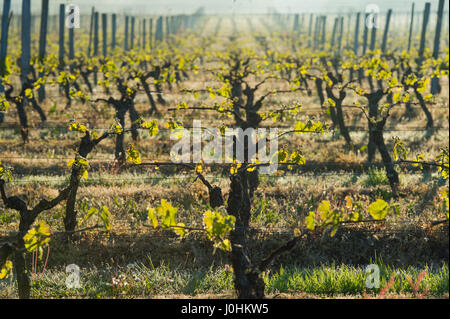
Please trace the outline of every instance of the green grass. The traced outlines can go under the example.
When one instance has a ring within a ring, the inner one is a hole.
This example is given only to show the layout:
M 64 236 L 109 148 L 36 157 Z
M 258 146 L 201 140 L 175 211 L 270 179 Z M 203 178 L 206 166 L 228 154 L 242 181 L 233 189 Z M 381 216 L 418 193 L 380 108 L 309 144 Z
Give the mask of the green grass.
M 229 268 L 219 267 L 200 270 L 173 268 L 166 265 L 153 267 L 150 262 L 150 266 L 139 264 L 118 269 L 113 267 L 107 266 L 101 269 L 93 268 L 80 270 L 81 287 L 77 289 L 67 289 L 65 285 L 66 273 L 61 270 L 48 270 L 43 275 L 39 275 L 33 280 L 32 293 L 33 298 L 59 298 L 64 297 L 87 298 L 110 298 L 118 297 L 122 298 L 145 297 L 182 294 L 187 296 L 233 294 L 233 275 Z M 360 297 L 366 292 L 373 297 L 379 293 L 380 289 L 366 290 L 365 285 L 366 274 L 364 267 L 359 267 L 344 265 L 336 266 L 332 265 L 313 268 L 286 267 L 274 272 L 264 273 L 264 280 L 266 284 L 266 294 L 277 294 L 281 293 L 294 294 L 303 293 L 327 297 L 344 296 Z M 427 274 L 420 284 L 419 294 L 427 289 L 426 297 L 441 297 L 448 296 L 449 288 L 449 275 L 448 264 L 437 269 L 424 266 L 423 268 L 409 267 L 405 269 L 395 268 L 380 264 L 380 288 L 384 287 L 394 273 L 396 279 L 389 292 L 391 294 L 406 295 L 414 292 L 407 278 L 410 277 L 415 284 L 418 275 L 425 270 Z M 0 282 L 0 298 L 6 298 L 16 297 L 16 291 L 14 282 L 11 278 Z M 117 285 L 112 285 L 113 278 Z
M 366 274 L 364 268 L 342 265 L 317 268 L 301 269 L 295 267 L 286 269 L 281 268 L 280 271 L 274 274 L 265 276 L 265 281 L 267 285 L 267 291 L 270 293 L 282 293 L 303 292 L 311 294 L 324 295 L 359 295 L 365 292 L 375 294 L 379 293 L 381 288 L 385 287 L 393 274 L 395 276 L 395 280 L 389 291 L 398 294 L 405 294 L 412 293 L 413 290 L 408 280 L 408 277 L 412 278 L 414 284 L 419 274 L 424 271 L 428 274 L 421 282 L 419 292 L 427 291 L 427 296 L 442 296 L 449 293 L 449 280 L 448 265 L 443 266 L 441 269 L 433 270 L 427 267 L 421 269 L 414 267 L 409 267 L 405 269 L 394 268 L 390 268 L 384 265 L 380 265 L 380 289 L 371 289 L 365 289 Z
M 362 185 L 367 187 L 371 187 L 381 185 L 389 185 L 389 181 L 387 177 L 384 169 L 380 168 L 369 168 L 367 176 L 362 177 L 361 182 Z

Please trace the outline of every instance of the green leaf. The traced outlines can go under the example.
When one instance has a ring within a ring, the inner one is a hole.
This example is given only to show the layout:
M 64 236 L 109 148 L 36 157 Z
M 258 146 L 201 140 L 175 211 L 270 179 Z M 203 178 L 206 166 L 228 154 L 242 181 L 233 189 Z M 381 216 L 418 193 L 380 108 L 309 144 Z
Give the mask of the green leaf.
M 87 131 L 87 127 L 84 125 L 77 122 L 73 120 L 72 119 L 69 126 L 69 130 L 72 131 L 77 131 L 83 133 L 85 133 Z
M 156 208 L 157 213 L 161 218 L 161 226 L 164 228 L 168 228 L 177 224 L 176 221 L 176 214 L 178 209 L 177 208 L 172 206 L 167 200 L 163 199 L 161 199 L 161 204 L 160 206 Z
M 290 157 L 290 161 L 298 165 L 304 165 L 305 163 L 305 157 L 299 152 L 296 151 L 292 153 Z
M 398 137 L 394 137 L 393 158 L 395 161 L 402 160 L 406 160 L 408 152 L 403 143 Z
M 324 200 L 319 204 L 318 209 L 317 209 L 320 214 L 320 220 L 323 222 L 327 220 L 329 216 L 330 212 L 330 202 L 326 200 Z
M 1 267 L 0 274 L 0 280 L 3 279 L 8 278 L 11 273 L 12 275 L 12 268 L 13 265 L 11 261 L 7 260 L 2 268 Z
M 102 220 L 104 224 L 105 229 L 109 231 L 111 229 L 110 218 L 111 215 L 107 206 L 103 206 L 102 209 L 102 213 L 101 211 L 100 217 Z
M 156 214 L 156 212 L 154 208 L 148 208 L 148 219 L 152 221 L 152 224 L 155 229 L 158 225 L 158 220 Z
M 50 114 L 52 114 L 56 111 L 57 105 L 55 102 L 54 105 L 50 108 L 49 113 Z
M 390 208 L 389 204 L 385 201 L 381 199 L 377 199 L 376 201 L 369 205 L 368 210 L 369 214 L 376 220 L 381 220 L 385 218 L 389 212 Z
M 287 160 L 288 153 L 284 150 L 282 149 L 278 151 L 278 163 L 285 163 Z
M 134 164 L 138 165 L 142 163 L 142 162 L 139 151 L 137 149 L 136 150 L 132 144 L 130 144 L 127 150 L 127 155 L 128 153 L 127 160 L 127 161 L 131 162 Z
M 29 89 L 25 89 L 24 93 L 25 95 L 28 99 L 32 99 L 33 97 L 33 93 L 32 89 L 28 88 Z
M 177 223 L 177 225 L 173 227 L 175 231 L 175 233 L 176 233 L 181 237 L 179 238 L 183 238 L 184 237 L 186 232 L 185 225 L 186 224 L 179 222 L 181 223 Z
M 333 107 L 337 106 L 336 105 L 335 101 L 331 98 L 328 98 L 328 103 Z
M 332 230 L 330 234 L 331 237 L 333 237 L 336 233 L 339 227 L 338 228 L 339 224 L 340 223 L 334 223 L 333 226 Z
M 214 244 L 214 248 L 217 248 L 226 251 L 231 251 L 231 243 L 229 239 L 225 239 L 222 241 L 220 241 Z
M 209 210 L 204 213 L 203 221 L 205 226 L 205 229 L 210 239 L 217 238 L 222 238 L 227 236 L 230 231 L 234 228 L 235 221 L 235 217 L 231 215 L 226 216 L 222 216 L 219 212 L 213 212 Z
M 310 211 L 308 216 L 307 216 L 305 220 L 307 229 L 312 230 L 314 230 L 315 226 L 315 212 L 311 211 Z
M 25 247 L 27 251 L 32 252 L 37 249 L 38 249 L 44 245 L 49 242 L 51 233 L 49 226 L 45 222 L 41 221 L 39 224 L 31 228 L 23 238 Z
M 148 122 L 143 122 L 141 123 L 141 127 L 145 128 L 149 130 L 149 134 L 151 137 L 156 136 L 159 130 L 157 121 L 156 120 L 152 120 Z
M 92 215 L 93 217 L 93 215 L 98 213 L 98 209 L 94 207 L 91 207 L 88 211 L 87 215 L 84 217 L 83 222 L 87 221 Z

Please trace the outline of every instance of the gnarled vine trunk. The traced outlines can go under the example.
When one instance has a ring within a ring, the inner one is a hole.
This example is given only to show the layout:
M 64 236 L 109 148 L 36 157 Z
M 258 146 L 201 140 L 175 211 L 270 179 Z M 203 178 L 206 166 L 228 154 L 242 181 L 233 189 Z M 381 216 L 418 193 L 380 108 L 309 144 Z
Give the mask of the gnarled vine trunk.
M 231 233 L 230 238 L 232 247 L 231 258 L 231 262 L 234 270 L 235 278 L 234 280 L 235 288 L 240 299 L 257 299 L 264 298 L 264 293 L 265 285 L 263 280 L 258 273 L 251 271 L 251 263 L 247 249 L 246 238 L 250 217 L 250 203 L 249 192 L 247 182 L 247 174 L 246 169 L 242 169 L 236 174 L 231 177 L 231 187 L 228 200 L 227 213 L 236 217 L 235 228 Z
M 369 114 L 368 114 L 370 118 L 376 120 L 378 116 L 378 102 L 382 99 L 383 95 L 383 91 L 380 89 L 375 92 L 365 95 L 369 102 Z M 376 129 L 376 123 L 369 120 L 368 126 L 369 130 L 369 134 L 368 151 L 368 163 L 372 163 L 374 159 L 377 146 L 374 133 Z

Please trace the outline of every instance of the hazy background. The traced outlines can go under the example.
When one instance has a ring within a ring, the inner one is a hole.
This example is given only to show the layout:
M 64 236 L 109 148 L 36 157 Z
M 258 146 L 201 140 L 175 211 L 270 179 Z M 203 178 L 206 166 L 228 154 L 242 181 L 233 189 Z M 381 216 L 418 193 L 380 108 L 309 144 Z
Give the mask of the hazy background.
M 409 12 L 413 1 L 415 3 L 416 11 L 422 11 L 426 0 L 306 0 L 197 0 L 98 0 L 94 1 L 88 0 L 75 0 L 71 1 L 63 0 L 50 0 L 50 14 L 56 14 L 60 3 L 70 4 L 71 3 L 79 5 L 82 14 L 89 13 L 92 6 L 95 6 L 96 10 L 107 13 L 122 13 L 139 15 L 142 14 L 190 14 L 200 7 L 204 7 L 207 14 L 263 14 L 268 12 L 269 8 L 275 8 L 278 12 L 283 13 L 319 12 L 336 13 L 343 13 L 351 11 L 364 11 L 367 4 L 377 4 L 380 8 L 382 12 L 390 8 L 397 12 Z M 40 10 L 41 0 L 32 0 L 32 8 L 33 14 L 38 14 Z M 16 12 L 20 12 L 22 0 L 12 0 L 12 9 Z M 431 12 L 435 13 L 437 9 L 438 0 L 429 0 L 431 3 Z M 449 1 L 445 1 L 445 10 L 448 11 L 448 5 Z

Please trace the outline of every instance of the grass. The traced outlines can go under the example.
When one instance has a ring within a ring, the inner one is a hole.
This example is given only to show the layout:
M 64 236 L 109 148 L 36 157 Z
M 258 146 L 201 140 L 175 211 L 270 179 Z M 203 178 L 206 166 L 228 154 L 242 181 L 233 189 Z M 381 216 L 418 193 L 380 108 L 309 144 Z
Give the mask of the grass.
M 135 264 L 119 268 L 110 266 L 99 269 L 95 267 L 80 269 L 80 288 L 68 289 L 65 284 L 67 275 L 63 270 L 51 270 L 37 276 L 33 279 L 32 290 L 32 298 L 134 298 L 176 295 L 182 294 L 188 297 L 227 295 L 233 298 L 233 273 L 229 267 L 211 267 L 207 269 L 194 269 L 174 267 L 167 265 L 161 265 L 155 268 L 151 265 Z M 380 264 L 380 289 L 365 289 L 365 283 L 367 275 L 364 267 L 343 265 L 325 265 L 314 268 L 304 268 L 293 266 L 287 266 L 275 272 L 268 272 L 264 274 L 267 295 L 287 294 L 294 295 L 303 294 L 327 297 L 337 297 L 342 296 L 363 297 L 366 292 L 369 297 L 376 297 L 389 280 L 392 274 L 395 274 L 395 281 L 388 293 L 392 295 L 410 295 L 414 292 L 407 278 L 412 278 L 414 283 L 420 273 L 425 271 L 426 275 L 419 285 L 419 294 L 426 290 L 426 298 L 445 298 L 449 292 L 449 274 L 448 265 L 444 264 L 441 268 L 422 267 L 392 268 L 386 265 Z M 0 283 L 0 298 L 15 298 L 16 291 L 14 282 L 10 279 Z
M 268 287 L 268 293 L 281 293 L 304 292 L 311 294 L 331 296 L 336 295 L 361 295 L 366 292 L 369 294 L 375 295 L 379 293 L 381 288 L 385 287 L 393 274 L 395 276 L 395 280 L 389 291 L 398 294 L 402 294 L 413 293 L 413 289 L 410 284 L 408 278 L 412 278 L 415 283 L 416 279 L 421 272 L 425 271 L 427 274 L 420 284 L 419 292 L 427 291 L 428 296 L 443 296 L 448 293 L 449 287 L 449 280 L 448 265 L 444 265 L 441 269 L 436 270 L 432 270 L 427 267 L 420 269 L 416 267 L 407 267 L 406 269 L 396 268 L 392 268 L 385 265 L 379 265 L 380 269 L 380 288 L 376 289 L 366 289 L 365 285 L 367 276 L 364 268 L 344 265 L 315 268 L 300 269 L 295 267 L 286 269 L 280 268 L 280 271 L 271 276 L 267 275 L 265 279 Z
M 389 185 L 389 181 L 384 170 L 385 169 L 375 168 L 370 168 L 367 175 L 361 179 L 361 184 L 368 187 L 370 186 L 385 185 Z

